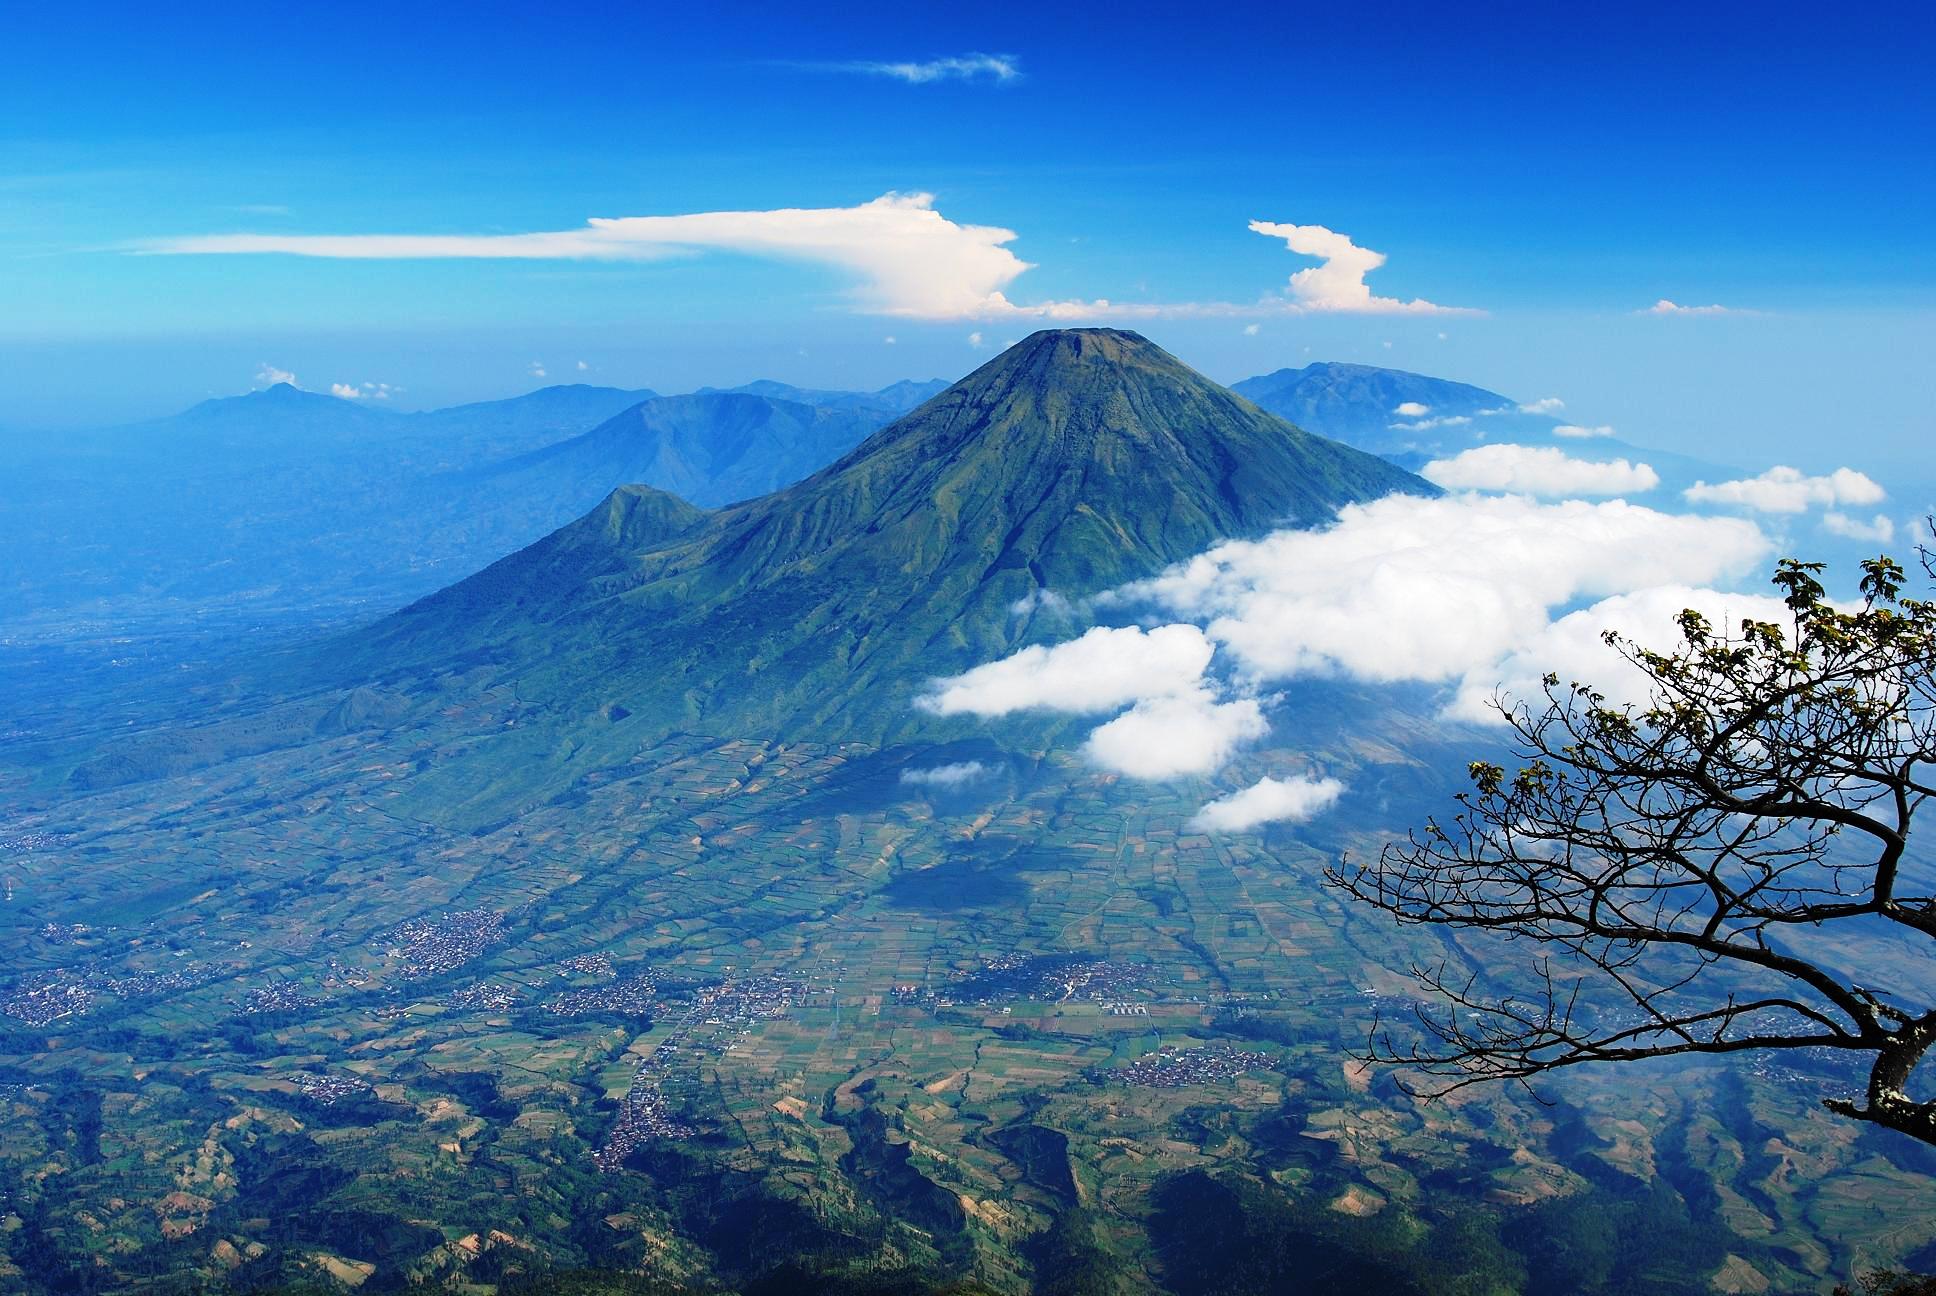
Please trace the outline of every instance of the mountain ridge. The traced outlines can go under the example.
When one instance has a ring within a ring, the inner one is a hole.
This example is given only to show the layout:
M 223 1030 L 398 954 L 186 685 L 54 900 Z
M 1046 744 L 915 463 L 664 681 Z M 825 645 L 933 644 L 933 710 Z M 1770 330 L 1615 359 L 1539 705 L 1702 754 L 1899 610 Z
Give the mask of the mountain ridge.
M 715 511 L 685 530 L 586 562 L 584 544 L 608 529 L 584 518 L 570 525 L 571 543 L 546 541 L 398 612 L 341 644 L 332 658 L 401 690 L 482 667 L 474 687 L 511 686 L 530 710 L 520 725 L 526 783 L 543 782 L 531 763 L 563 749 L 578 768 L 620 758 L 656 733 L 680 731 L 883 743 L 936 725 L 910 706 L 919 683 L 1059 633 L 1065 624 L 1012 610 L 1043 590 L 1083 596 L 1147 576 L 1223 540 L 1321 519 L 1343 504 L 1402 490 L 1429 494 L 1435 489 L 1374 456 L 1305 433 L 1197 374 L 1139 335 L 1111 330 L 1050 330 L 1031 336 L 814 475 L 770 495 Z M 586 722 L 615 704 L 632 717 L 623 733 Z

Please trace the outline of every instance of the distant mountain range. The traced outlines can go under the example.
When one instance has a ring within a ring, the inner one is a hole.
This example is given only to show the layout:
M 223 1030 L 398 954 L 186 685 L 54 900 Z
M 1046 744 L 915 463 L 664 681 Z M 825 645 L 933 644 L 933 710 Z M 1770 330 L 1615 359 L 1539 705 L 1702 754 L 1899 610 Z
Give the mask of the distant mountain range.
M 560 385 L 512 399 L 409 414 L 278 385 L 245 396 L 207 401 L 171 418 L 56 437 L 10 439 L 0 447 L 0 463 L 14 495 L 0 545 L 11 605 L 0 621 L 79 619 L 128 625 L 213 618 L 294 618 L 397 605 L 456 579 L 578 517 L 620 483 L 642 482 L 673 489 L 707 505 L 763 494 L 828 462 L 941 384 L 899 383 L 878 393 L 798 392 L 803 402 L 746 392 L 662 398 L 648 391 Z M 779 384 L 755 384 L 764 391 L 798 391 Z
M 0 622 L 58 635 L 68 623 L 115 627 L 256 622 L 293 623 L 395 607 L 485 566 L 579 517 L 619 485 L 650 485 L 704 508 L 754 499 L 796 482 L 848 453 L 878 428 L 935 398 L 946 383 L 905 381 L 871 392 L 818 391 L 765 380 L 679 396 L 583 385 L 549 387 L 515 398 L 410 414 L 279 385 L 245 396 L 207 401 L 175 416 L 120 428 L 0 442 L 0 468 L 13 484 L 14 501 L 0 543 L 10 603 Z M 1297 426 L 1413 468 L 1488 440 L 1561 445 L 1579 458 L 1648 457 L 1672 488 L 1718 470 L 1609 439 L 1555 442 L 1556 419 L 1479 387 L 1364 365 L 1320 363 L 1240 381 L 1233 390 Z

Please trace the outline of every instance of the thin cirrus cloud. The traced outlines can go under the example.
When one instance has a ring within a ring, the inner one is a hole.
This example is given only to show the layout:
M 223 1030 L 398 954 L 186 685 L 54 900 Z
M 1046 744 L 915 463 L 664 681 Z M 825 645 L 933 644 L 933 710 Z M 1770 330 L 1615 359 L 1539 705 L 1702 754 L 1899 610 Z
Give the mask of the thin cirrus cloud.
M 1052 320 L 1181 318 L 1328 313 L 1384 314 L 1483 313 L 1374 295 L 1364 281 L 1387 257 L 1324 227 L 1252 221 L 1251 230 L 1284 241 L 1292 251 L 1320 262 L 1291 275 L 1285 292 L 1249 302 L 1112 302 L 1106 298 L 1017 303 L 1006 295 L 1016 279 L 1033 267 L 1006 247 L 1019 236 L 1011 229 L 954 222 L 935 209 L 933 195 L 891 193 L 855 206 L 593 218 L 577 229 L 505 234 L 285 234 L 239 233 L 147 239 L 123 246 L 123 251 L 148 255 L 280 255 L 343 260 L 514 259 L 645 262 L 721 252 L 835 268 L 853 279 L 849 300 L 862 312 L 927 320 L 1041 319 Z
M 1764 513 L 1799 514 L 1813 507 L 1864 506 L 1881 503 L 1887 496 L 1883 488 L 1865 474 L 1843 466 L 1826 475 L 1810 476 L 1790 466 L 1778 465 L 1755 477 L 1712 483 L 1698 481 L 1682 493 L 1689 502 L 1737 506 Z
M 1749 313 L 1735 308 L 1731 308 L 1717 304 L 1701 305 L 1683 305 L 1663 297 L 1642 313 L 1660 316 L 1708 316 Z
M 1005 54 L 970 53 L 916 61 L 874 61 L 794 62 L 786 65 L 799 69 L 882 78 L 917 85 L 956 81 L 980 81 L 1004 84 L 1020 80 L 1023 74 L 1016 56 Z
M 1493 491 L 1551 497 L 1609 497 L 1649 491 L 1659 485 L 1660 477 L 1650 465 L 1632 463 L 1624 458 L 1601 462 L 1576 459 L 1555 448 L 1499 443 L 1470 448 L 1450 458 L 1433 460 L 1424 466 L 1420 475 L 1447 489 Z
M 1189 822 L 1188 827 L 1203 832 L 1246 832 L 1273 822 L 1297 823 L 1310 819 L 1335 803 L 1344 792 L 1344 784 L 1336 778 L 1315 778 L 1296 776 L 1285 779 L 1266 777 L 1237 792 L 1206 804 Z

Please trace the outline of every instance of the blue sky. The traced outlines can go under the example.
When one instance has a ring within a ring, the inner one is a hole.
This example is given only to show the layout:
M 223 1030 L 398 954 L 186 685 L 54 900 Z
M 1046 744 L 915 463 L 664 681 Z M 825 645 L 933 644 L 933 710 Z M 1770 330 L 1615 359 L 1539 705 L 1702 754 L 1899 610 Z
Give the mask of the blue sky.
M 247 389 L 267 364 L 324 391 L 334 382 L 394 384 L 397 404 L 437 405 L 578 379 L 673 390 L 764 376 L 837 387 L 960 374 L 1043 319 L 930 310 L 938 297 L 870 293 L 868 271 L 710 244 L 658 261 L 133 254 L 160 241 L 236 234 L 480 236 L 580 230 L 588 218 L 856 207 L 889 193 L 924 194 L 951 225 L 1014 231 L 1000 250 L 1034 266 L 998 283 L 1010 304 L 1111 301 L 1082 322 L 1129 324 L 1223 381 L 1320 358 L 1381 363 L 1476 382 L 1524 399 L 1557 394 L 1582 421 L 1613 424 L 1630 440 L 1762 465 L 1778 457 L 1819 469 L 1860 457 L 1877 472 L 1910 471 L 1936 422 L 1936 113 L 1927 84 L 1936 31 L 1925 9 L 1877 6 L 1842 15 L 1776 5 L 1629 8 L 1594 14 L 1550 7 L 1302 6 L 1181 12 L 1173 7 L 751 8 L 722 15 L 681 6 L 201 6 L 100 5 L 81 16 L 15 5 L 0 40 L 0 425 L 47 426 L 136 417 Z M 1474 315 L 1352 309 L 1286 281 L 1323 263 L 1249 229 L 1251 221 L 1325 227 L 1388 259 L 1363 279 L 1372 297 L 1470 308 Z M 892 73 L 869 65 L 999 55 L 1016 75 Z M 1651 314 L 1661 298 L 1726 314 Z

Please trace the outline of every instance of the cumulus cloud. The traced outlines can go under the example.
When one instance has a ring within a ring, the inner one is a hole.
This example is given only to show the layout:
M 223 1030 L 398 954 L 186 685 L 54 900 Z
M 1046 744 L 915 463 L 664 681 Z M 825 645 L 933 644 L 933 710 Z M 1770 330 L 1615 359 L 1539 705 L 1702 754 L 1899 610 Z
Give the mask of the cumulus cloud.
M 1298 776 L 1286 779 L 1263 778 L 1245 789 L 1206 804 L 1188 824 L 1191 829 L 1206 832 L 1243 832 L 1274 822 L 1303 822 L 1333 805 L 1344 791 L 1344 784 L 1335 778 L 1311 778 Z
M 1590 683 L 1616 705 L 1644 706 L 1649 700 L 1649 678 L 1603 641 L 1609 629 L 1645 646 L 1663 650 L 1679 639 L 1675 618 L 1686 608 L 1701 612 L 1717 630 L 1734 632 L 1744 618 L 1783 625 L 1792 622 L 1792 614 L 1778 598 L 1670 584 L 1610 596 L 1566 615 L 1537 630 L 1485 675 L 1471 675 L 1461 684 L 1447 710 L 1449 715 L 1479 723 L 1503 723 L 1504 718 L 1492 701 L 1497 697 L 1509 706 L 1542 699 L 1542 678 L 1550 670 L 1565 684 L 1575 681 Z
M 1013 55 L 972 53 L 920 61 L 861 61 L 800 65 L 829 71 L 881 77 L 911 84 L 928 84 L 937 82 L 982 80 L 1005 84 L 1021 78 L 1019 62 Z
M 1730 308 L 1716 304 L 1698 306 L 1678 304 L 1668 299 L 1662 298 L 1642 313 L 1657 315 L 1716 315 L 1738 313 Z
M 1357 246 L 1349 236 L 1318 225 L 1304 225 L 1254 220 L 1248 226 L 1255 233 L 1284 240 L 1291 252 L 1320 260 L 1320 265 L 1295 272 L 1288 281 L 1288 299 L 1299 310 L 1314 312 L 1425 314 L 1473 313 L 1462 308 L 1445 307 L 1420 299 L 1407 301 L 1373 295 L 1364 278 L 1387 263 L 1385 254 Z
M 1269 730 L 1259 701 L 1251 697 L 1221 703 L 1208 688 L 1197 688 L 1173 695 L 1146 698 L 1119 717 L 1095 729 L 1084 744 L 1083 753 L 1096 764 L 1140 780 L 1157 781 L 1189 775 L 1210 773 L 1221 767 L 1239 746 L 1263 736 Z
M 1140 699 L 1176 697 L 1197 692 L 1214 650 L 1198 626 L 1177 624 L 1154 629 L 1094 627 L 1077 639 L 1053 646 L 1032 646 L 954 677 L 936 680 L 917 704 L 934 713 L 997 716 L 1028 709 L 1092 714 L 1120 709 Z
M 1482 676 L 1545 628 L 1552 611 L 1582 600 L 1667 584 L 1711 585 L 1762 560 L 1770 546 L 1758 527 L 1744 519 L 1672 515 L 1622 501 L 1539 503 L 1521 496 L 1460 495 L 1434 499 L 1394 496 L 1341 510 L 1336 523 L 1319 530 L 1283 530 L 1257 541 L 1228 542 L 1116 594 L 1116 599 L 1149 602 L 1180 620 L 1205 624 L 1207 636 L 1247 679 L 1258 684 L 1302 676 L 1348 676 L 1371 682 L 1454 682 L 1470 674 Z
M 300 386 L 296 377 L 292 372 L 266 363 L 260 365 L 254 381 L 259 386 L 268 386 L 282 384 L 293 386 Z
M 1534 415 L 1555 415 L 1564 409 L 1564 401 L 1557 397 L 1546 397 L 1518 405 L 1519 412 Z
M 945 320 L 1017 312 L 1001 291 L 1030 266 L 1003 246 L 1018 237 L 1013 230 L 958 224 L 935 210 L 931 194 L 889 194 L 855 207 L 712 212 L 682 215 L 594 218 L 577 230 L 494 235 L 292 235 L 230 234 L 151 240 L 134 250 L 159 254 L 282 254 L 309 257 L 378 259 L 501 258 L 645 261 L 716 251 L 833 266 L 859 278 L 852 295 L 863 308 L 883 314 Z M 1078 303 L 1026 308 L 1046 312 Z
M 332 383 L 330 390 L 332 395 L 342 399 L 353 400 L 390 400 L 395 391 L 400 390 L 387 383 L 370 382 L 366 381 L 360 385 L 338 382 Z
M 1892 519 L 1885 514 L 1877 513 L 1868 523 L 1856 517 L 1837 511 L 1830 510 L 1822 516 L 1823 528 L 1833 534 L 1847 538 L 1884 543 L 1891 541 L 1895 533 L 1895 525 Z
M 544 378 L 548 376 L 548 372 L 542 361 L 538 361 L 534 360 L 529 367 L 529 372 L 532 377 L 539 378 Z
M 1026 709 L 1122 713 L 1091 731 L 1082 748 L 1089 761 L 1135 778 L 1155 780 L 1211 773 L 1268 730 L 1265 689 L 1301 677 L 1346 677 L 1374 684 L 1412 681 L 1450 685 L 1448 715 L 1480 721 L 1494 718 L 1484 705 L 1501 683 L 1518 688 L 1555 667 L 1584 662 L 1581 679 L 1617 676 L 1617 659 L 1583 658 L 1606 626 L 1630 627 L 1654 642 L 1682 607 L 1720 608 L 1718 617 L 1768 614 L 1770 600 L 1712 593 L 1714 584 L 1762 561 L 1771 546 L 1759 528 L 1747 519 L 1668 514 L 1621 501 L 1541 503 L 1527 497 L 1466 494 L 1433 498 L 1398 495 L 1345 509 L 1324 529 L 1280 531 L 1257 541 L 1226 542 L 1147 581 L 1096 596 L 1098 607 L 1137 607 L 1171 622 L 1151 628 L 1098 628 L 1064 644 L 1033 647 L 935 684 L 919 704 L 930 711 L 995 716 Z M 1295 780 L 1250 790 L 1207 807 L 1198 825 L 1231 830 L 1317 807 L 1316 789 L 1294 797 Z
M 1570 424 L 1558 424 L 1551 429 L 1552 436 L 1568 439 L 1594 439 L 1609 438 L 1615 436 L 1615 429 L 1609 425 L 1586 426 Z
M 1555 448 L 1496 443 L 1466 450 L 1451 458 L 1431 461 L 1420 472 L 1433 483 L 1451 489 L 1511 492 L 1551 497 L 1604 497 L 1649 491 L 1659 484 L 1659 476 L 1649 464 L 1634 464 L 1623 458 L 1600 463 L 1576 459 Z
M 927 768 L 908 768 L 901 771 L 899 781 L 904 785 L 933 787 L 951 789 L 982 778 L 990 772 L 989 768 L 979 760 L 944 764 Z
M 1887 495 L 1880 485 L 1864 474 L 1844 466 L 1825 476 L 1809 476 L 1790 466 L 1776 466 L 1756 477 L 1710 484 L 1702 480 L 1682 492 L 1689 502 L 1734 505 L 1762 512 L 1796 514 L 1813 507 L 1864 506 L 1880 503 Z
M 1401 402 L 1393 409 L 1394 414 L 1404 418 L 1419 418 L 1429 414 L 1431 406 L 1413 401 Z
M 954 222 L 935 209 L 933 195 L 891 193 L 854 206 L 591 218 L 580 228 L 507 234 L 216 234 L 147 239 L 123 245 L 123 251 L 151 255 L 220 255 L 271 254 L 334 259 L 553 259 L 614 262 L 655 261 L 718 252 L 833 268 L 854 282 L 847 292 L 856 309 L 873 314 L 931 320 L 1021 319 L 1065 322 L 1098 319 L 1203 318 L 1336 311 L 1368 313 L 1459 313 L 1430 303 L 1374 297 L 1362 280 L 1386 258 L 1324 228 L 1255 221 L 1250 226 L 1323 263 L 1291 275 L 1288 294 L 1249 302 L 1113 302 L 1106 298 L 1017 303 L 1006 292 L 1030 266 L 1006 247 L 1019 236 L 1011 229 Z

